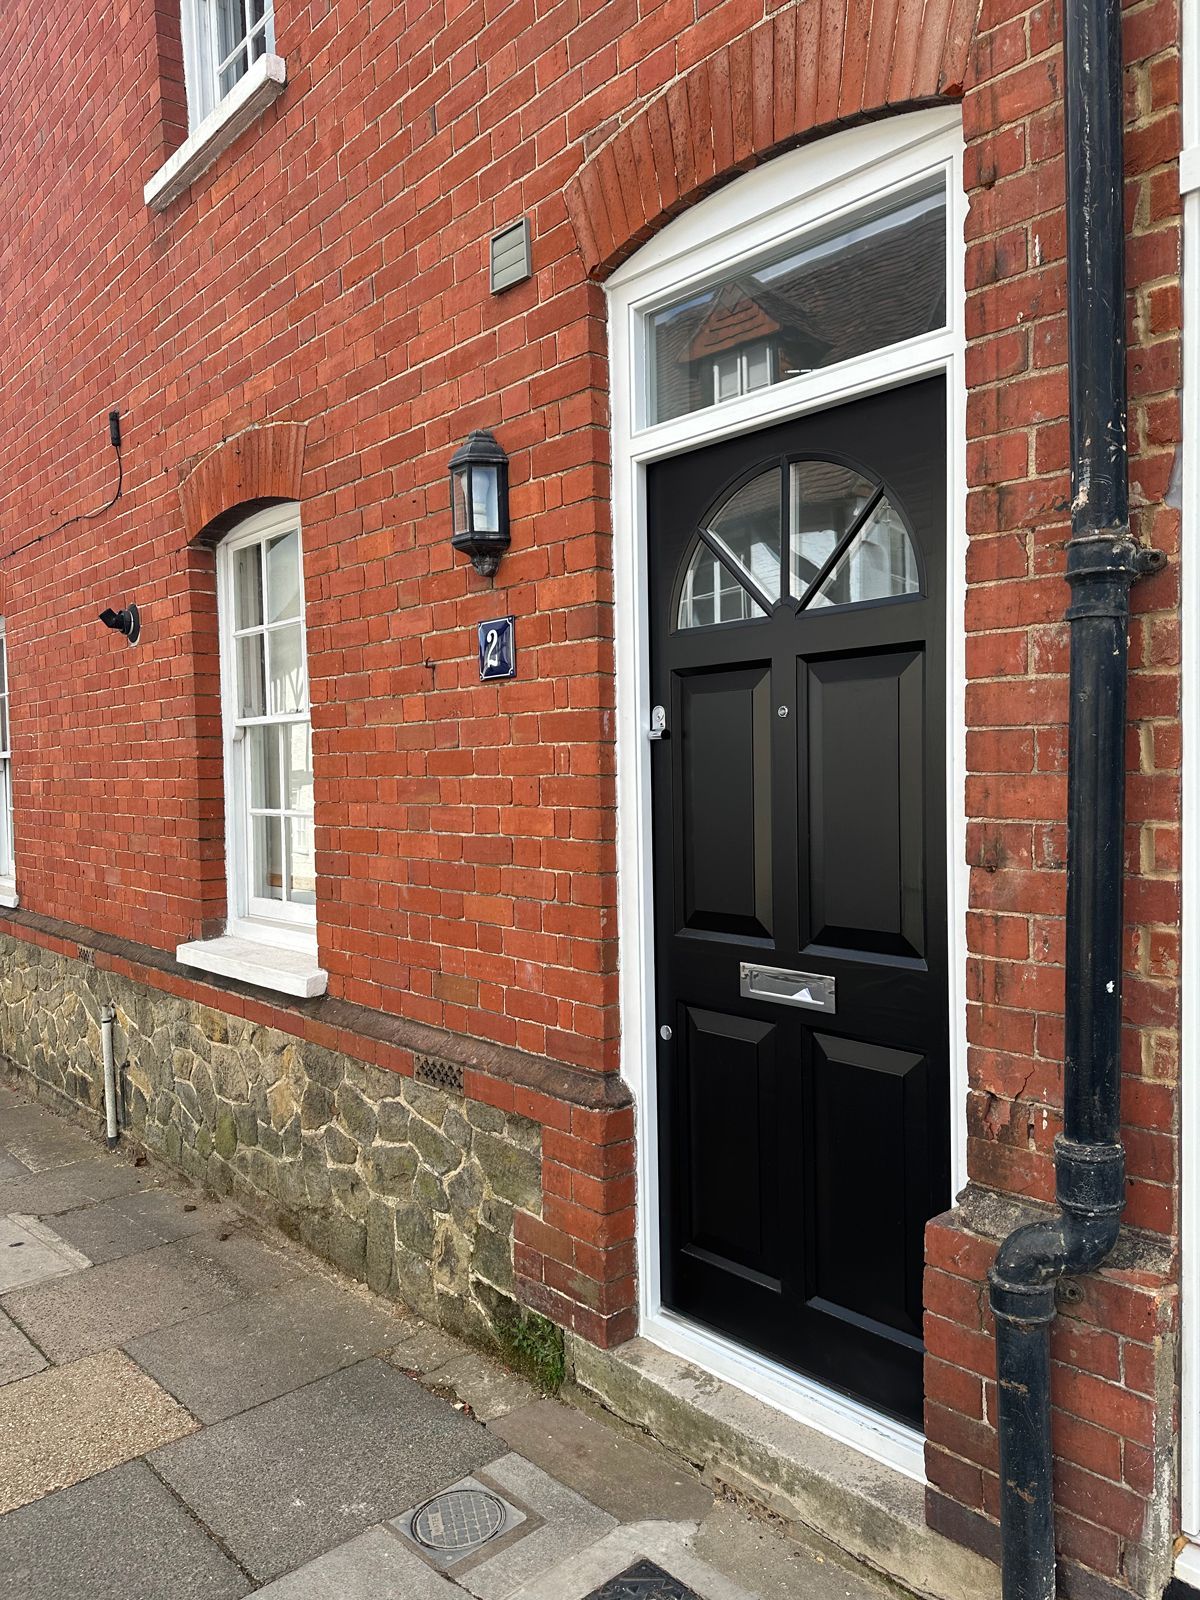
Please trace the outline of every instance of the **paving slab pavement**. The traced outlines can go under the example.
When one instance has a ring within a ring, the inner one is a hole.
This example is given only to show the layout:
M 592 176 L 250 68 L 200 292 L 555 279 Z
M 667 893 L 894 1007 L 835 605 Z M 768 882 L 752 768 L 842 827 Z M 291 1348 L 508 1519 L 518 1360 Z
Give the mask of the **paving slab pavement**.
M 621 1525 L 580 1554 L 570 1558 L 538 1576 L 521 1591 L 521 1600 L 590 1600 L 594 1592 L 641 1561 L 647 1560 L 705 1600 L 756 1600 L 755 1596 L 722 1572 L 697 1557 L 690 1544 L 697 1530 L 694 1524 L 647 1522 Z
M 177 1499 L 143 1462 L 130 1462 L 0 1518 L 0 1595 L 9 1600 L 240 1600 L 254 1589 L 253 1581 L 226 1556 Z
M 658 1448 L 637 1442 L 600 1421 L 562 1402 L 542 1398 L 497 1420 L 492 1427 L 514 1449 L 620 1521 L 701 1521 L 713 1508 L 714 1495 L 691 1470 Z
M 0 1389 L 0 1513 L 8 1512 L 191 1433 L 198 1426 L 192 1417 L 120 1351 L 109 1350 L 65 1366 L 52 1367 Z
M 240 1300 L 128 1342 L 127 1348 L 136 1361 L 204 1423 L 220 1422 L 389 1348 L 406 1335 L 406 1323 L 386 1303 L 351 1294 L 321 1278 L 301 1278 L 246 1300 Z
M 466 1404 L 477 1420 L 485 1423 L 501 1419 L 516 1409 L 528 1406 L 538 1398 L 538 1393 L 523 1379 L 499 1366 L 496 1362 L 473 1351 L 457 1354 L 449 1362 L 424 1372 L 422 1381 L 432 1390 Z M 394 1362 L 404 1370 L 406 1348 L 402 1345 L 393 1355 Z
M 389 1528 L 375 1527 L 295 1572 L 256 1591 L 257 1600 L 394 1600 L 462 1600 L 462 1592 L 451 1580 L 437 1573 L 409 1551 Z
M 540 1525 L 531 1524 L 525 1535 L 509 1543 L 495 1555 L 450 1569 L 456 1582 L 479 1600 L 504 1600 L 550 1567 L 582 1558 L 583 1552 L 618 1526 L 614 1519 L 522 1457 L 511 1452 L 491 1463 L 476 1475 L 535 1518 Z
M 640 1559 L 653 1559 L 703 1600 L 883 1600 L 896 1594 L 859 1567 L 826 1559 L 713 1495 L 692 1470 L 652 1444 L 534 1392 L 524 1380 L 399 1307 L 345 1281 L 297 1247 L 155 1165 L 104 1151 L 98 1140 L 0 1085 L 0 1600 L 239 1600 L 251 1593 L 284 1600 L 580 1600 Z M 463 1480 L 477 1481 L 525 1515 L 526 1520 L 440 1569 L 401 1536 L 401 1514 Z
M 792 1600 L 799 1594 L 807 1600 L 880 1600 L 881 1587 L 875 1576 L 845 1557 L 798 1545 L 769 1524 L 747 1516 L 730 1504 L 719 1501 L 698 1531 L 691 1545 L 700 1559 L 729 1571 L 758 1600 Z
M 152 1453 L 148 1462 L 258 1581 L 277 1577 L 451 1483 L 504 1452 L 502 1442 L 381 1360 L 369 1359 Z
M 97 1265 L 211 1230 L 217 1224 L 233 1225 L 238 1219 L 234 1208 L 204 1198 L 190 1199 L 159 1188 L 121 1196 L 65 1213 L 57 1221 L 57 1232 Z
M 90 1266 L 90 1260 L 35 1217 L 17 1214 L 0 1217 L 0 1295 L 72 1273 Z
M 150 1249 L 133 1258 L 119 1259 L 24 1290 L 0 1296 L 0 1306 L 40 1349 L 55 1362 L 66 1362 L 126 1343 L 133 1338 L 237 1299 L 242 1291 L 238 1277 L 220 1269 L 212 1250 L 191 1239 Z M 136 1269 L 130 1271 L 129 1259 L 137 1262 Z
M 47 1364 L 46 1359 L 6 1315 L 0 1310 L 0 1387 L 32 1375 L 42 1370 Z
M 80 1206 L 153 1187 L 153 1178 L 148 1172 L 125 1161 L 93 1155 L 68 1165 L 40 1172 L 24 1169 L 6 1178 L 0 1176 L 0 1215 L 16 1213 L 52 1217 Z
M 47 1172 L 78 1162 L 87 1142 L 81 1131 L 40 1105 L 32 1104 L 18 1105 L 7 1108 L 4 1117 L 4 1145 L 7 1154 L 33 1173 Z M 93 1153 L 88 1146 L 86 1154 Z

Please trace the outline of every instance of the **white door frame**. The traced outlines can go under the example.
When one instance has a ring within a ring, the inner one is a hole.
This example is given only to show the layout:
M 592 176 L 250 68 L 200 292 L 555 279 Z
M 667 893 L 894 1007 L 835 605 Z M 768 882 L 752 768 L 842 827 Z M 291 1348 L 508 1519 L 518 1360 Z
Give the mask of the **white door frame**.
M 635 254 L 608 282 L 613 424 L 613 493 L 617 707 L 619 931 L 621 982 L 622 1071 L 638 1108 L 638 1244 L 641 1334 L 787 1413 L 921 1481 L 925 1476 L 921 1434 L 663 1309 L 660 1284 L 658 1147 L 654 1081 L 655 1044 L 651 802 L 649 750 L 649 631 L 646 541 L 646 469 L 649 464 L 687 449 L 938 373 L 947 374 L 948 512 L 947 726 L 948 912 L 953 1191 L 966 1181 L 966 921 L 968 878 L 965 862 L 965 437 L 962 134 L 958 107 L 941 107 L 886 119 L 835 134 L 756 168 L 680 215 Z M 947 175 L 949 252 L 948 328 L 664 423 L 646 425 L 645 317 L 649 311 L 819 221 L 940 169 Z
M 1196 1042 L 1200 1032 L 1200 940 L 1197 935 L 1200 900 L 1200 812 L 1195 801 L 1200 785 L 1200 564 L 1191 548 L 1200 524 L 1200 310 L 1200 84 L 1197 34 L 1200 30 L 1195 0 L 1184 0 L 1183 148 L 1179 162 L 1183 206 L 1183 452 L 1181 615 L 1182 824 L 1181 1037 L 1180 1071 L 1181 1303 L 1182 1388 L 1180 1421 L 1181 1529 L 1190 1542 L 1177 1557 L 1176 1573 L 1191 1585 L 1200 1587 L 1200 1175 L 1196 1169 L 1200 1148 L 1200 1062 Z

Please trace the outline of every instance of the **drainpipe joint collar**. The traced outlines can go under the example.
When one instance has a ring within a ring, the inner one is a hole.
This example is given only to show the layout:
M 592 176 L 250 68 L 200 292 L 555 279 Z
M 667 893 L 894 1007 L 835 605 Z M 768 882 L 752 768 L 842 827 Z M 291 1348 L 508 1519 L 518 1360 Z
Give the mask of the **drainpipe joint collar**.
M 1045 1283 L 1023 1284 L 1007 1281 L 993 1268 L 989 1273 L 989 1298 L 992 1311 L 997 1320 L 1021 1326 L 1035 1326 L 1052 1322 L 1056 1313 L 1055 1280 Z
M 1125 1152 L 1120 1144 L 1090 1144 L 1077 1142 L 1060 1135 L 1055 1143 L 1055 1157 L 1058 1201 L 1065 1211 L 1077 1217 L 1098 1217 L 1118 1215 L 1123 1209 L 1125 1197 Z

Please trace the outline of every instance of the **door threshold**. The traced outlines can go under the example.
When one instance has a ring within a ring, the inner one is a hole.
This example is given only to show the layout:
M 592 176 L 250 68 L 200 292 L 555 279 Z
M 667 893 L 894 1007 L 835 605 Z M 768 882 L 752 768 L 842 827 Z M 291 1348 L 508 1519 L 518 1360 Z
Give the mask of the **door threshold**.
M 642 1319 L 641 1335 L 667 1352 L 691 1362 L 769 1406 L 888 1467 L 899 1471 L 923 1486 L 925 1482 L 924 1434 L 858 1401 L 842 1395 L 731 1340 L 670 1311 L 663 1310 Z
M 789 1525 L 799 1539 L 823 1541 L 918 1595 L 938 1600 L 998 1600 L 999 1574 L 996 1565 L 926 1526 L 924 1476 L 881 1456 L 886 1448 L 911 1468 L 920 1437 L 903 1427 L 735 1349 L 729 1378 L 721 1370 L 723 1340 L 662 1312 L 643 1322 L 644 1334 L 613 1350 L 602 1351 L 571 1334 L 567 1339 L 570 1385 L 582 1401 L 598 1405 L 697 1467 L 713 1489 L 751 1501 Z M 774 1381 L 773 1398 L 764 1397 L 762 1381 L 751 1390 L 746 1368 L 766 1369 Z M 813 1391 L 824 1401 L 823 1415 L 813 1403 Z M 848 1442 L 847 1431 L 872 1446 Z M 906 1437 L 885 1443 L 890 1432 Z
M 1200 1544 L 1194 1535 L 1185 1535 L 1187 1542 L 1178 1553 L 1175 1560 L 1173 1581 L 1176 1587 L 1167 1591 L 1166 1600 L 1185 1600 L 1185 1597 L 1200 1596 Z

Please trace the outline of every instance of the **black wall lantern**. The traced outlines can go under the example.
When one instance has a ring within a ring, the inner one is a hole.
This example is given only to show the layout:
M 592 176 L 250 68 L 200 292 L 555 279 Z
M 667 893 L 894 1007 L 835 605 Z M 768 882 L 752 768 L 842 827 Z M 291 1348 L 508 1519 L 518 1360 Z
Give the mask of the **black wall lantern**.
M 449 466 L 454 548 L 468 555 L 477 571 L 484 577 L 492 577 L 510 544 L 508 496 L 508 457 L 488 430 L 475 430 L 452 457 Z

